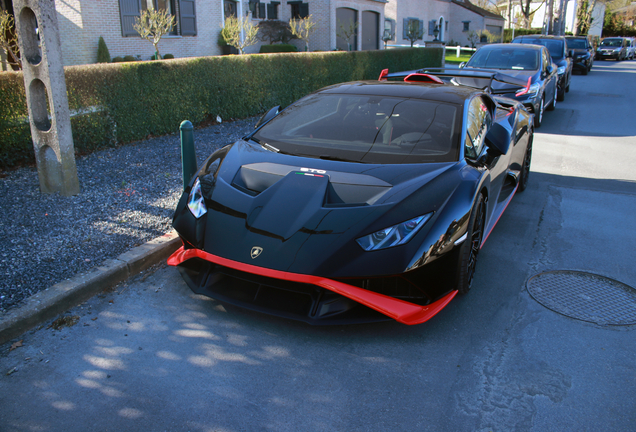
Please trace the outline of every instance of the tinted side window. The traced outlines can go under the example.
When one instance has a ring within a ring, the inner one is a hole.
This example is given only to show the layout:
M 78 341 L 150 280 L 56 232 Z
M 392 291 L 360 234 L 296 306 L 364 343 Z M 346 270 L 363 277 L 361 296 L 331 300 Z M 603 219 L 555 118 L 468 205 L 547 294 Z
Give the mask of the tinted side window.
M 470 101 L 468 111 L 466 132 L 465 153 L 467 157 L 475 159 L 481 152 L 485 136 L 492 123 L 492 118 L 489 110 L 482 97 L 479 96 L 474 98 Z

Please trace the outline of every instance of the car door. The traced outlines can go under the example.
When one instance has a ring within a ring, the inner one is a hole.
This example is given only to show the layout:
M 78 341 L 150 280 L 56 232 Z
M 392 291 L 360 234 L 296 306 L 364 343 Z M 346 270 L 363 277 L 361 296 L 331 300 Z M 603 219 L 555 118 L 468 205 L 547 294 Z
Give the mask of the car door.
M 547 48 L 543 47 L 542 50 L 542 78 L 544 81 L 544 103 L 546 106 L 554 102 L 554 100 L 558 83 L 557 66 L 554 64 Z
M 468 103 L 465 136 L 465 154 L 466 158 L 472 161 L 483 160 L 490 174 L 490 195 L 492 203 L 496 203 L 503 184 L 509 163 L 511 151 L 506 154 L 495 157 L 491 157 L 485 153 L 487 150 L 485 142 L 485 138 L 493 123 L 493 114 L 490 107 L 494 106 L 493 101 L 487 100 L 488 96 L 484 95 L 475 95 Z M 489 204 L 487 220 L 495 207 Z

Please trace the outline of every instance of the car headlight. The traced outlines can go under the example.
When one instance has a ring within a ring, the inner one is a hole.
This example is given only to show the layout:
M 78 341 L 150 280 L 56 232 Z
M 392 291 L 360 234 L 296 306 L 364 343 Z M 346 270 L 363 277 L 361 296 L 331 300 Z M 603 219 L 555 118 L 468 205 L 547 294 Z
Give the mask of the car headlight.
M 358 244 L 365 250 L 369 251 L 382 249 L 403 244 L 409 241 L 425 223 L 429 220 L 433 213 L 427 214 L 376 232 L 357 239 Z
M 540 90 L 541 84 L 539 83 L 533 83 L 526 91 L 526 88 L 520 90 L 516 92 L 516 96 L 521 96 L 526 95 L 529 97 L 533 97 Z
M 190 192 L 188 203 L 188 207 L 193 216 L 198 219 L 202 216 L 207 213 L 207 210 L 201 190 L 201 184 L 199 178 L 196 178 L 194 183 Z
M 561 66 L 557 68 L 557 74 L 562 75 L 565 73 L 565 68 L 566 70 L 565 66 Z

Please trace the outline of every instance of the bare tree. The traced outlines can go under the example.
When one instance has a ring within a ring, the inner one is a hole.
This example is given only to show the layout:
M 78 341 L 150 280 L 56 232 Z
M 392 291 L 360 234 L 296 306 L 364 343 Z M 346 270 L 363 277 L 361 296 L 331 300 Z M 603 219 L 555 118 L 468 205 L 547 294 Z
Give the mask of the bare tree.
M 587 35 L 590 28 L 593 20 L 592 15 L 595 7 L 599 0 L 581 0 L 578 4 L 575 16 L 574 27 L 574 35 Z
M 251 19 L 244 17 L 239 18 L 232 16 L 226 18 L 224 27 L 222 30 L 222 34 L 228 45 L 232 46 L 239 50 L 240 54 L 244 54 L 244 50 L 249 46 L 254 45 L 257 41 L 258 28 L 251 23 Z M 241 36 L 243 32 L 244 37 Z
M 351 19 L 346 27 L 344 24 L 340 23 L 339 27 L 339 31 L 337 32 L 337 36 L 346 41 L 348 45 L 349 51 L 351 51 L 351 46 L 354 39 L 357 34 L 358 26 L 358 22 L 355 22 Z
M 258 22 L 258 37 L 261 41 L 273 44 L 279 42 L 286 44 L 295 38 L 288 23 L 283 21 L 277 20 L 269 19 Z
M 133 25 L 134 30 L 137 31 L 142 38 L 146 39 L 153 44 L 156 52 L 156 59 L 162 59 L 158 48 L 158 44 L 163 36 L 171 31 L 175 23 L 174 17 L 165 10 L 147 9 L 141 13 L 141 15 L 135 19 L 135 23 Z
M 11 59 L 10 63 L 16 64 L 20 70 L 22 68 L 20 59 L 18 58 L 19 52 L 19 48 L 16 36 L 13 16 L 0 8 L 0 47 L 6 52 L 8 57 Z
M 532 0 L 518 0 L 521 7 L 522 21 L 522 28 L 529 29 L 531 25 L 531 18 L 537 10 L 539 10 L 546 0 L 541 1 L 537 8 L 531 11 L 531 6 Z
M 407 27 L 405 35 L 406 35 L 406 39 L 410 41 L 412 48 L 416 40 L 422 39 L 423 35 L 423 28 L 420 27 L 420 22 L 417 20 L 410 20 Z
M 289 24 L 292 34 L 297 38 L 305 42 L 305 51 L 308 51 L 308 47 L 309 37 L 316 29 L 316 22 L 313 20 L 312 15 L 310 15 L 304 18 L 296 19 L 294 18 L 290 19 Z

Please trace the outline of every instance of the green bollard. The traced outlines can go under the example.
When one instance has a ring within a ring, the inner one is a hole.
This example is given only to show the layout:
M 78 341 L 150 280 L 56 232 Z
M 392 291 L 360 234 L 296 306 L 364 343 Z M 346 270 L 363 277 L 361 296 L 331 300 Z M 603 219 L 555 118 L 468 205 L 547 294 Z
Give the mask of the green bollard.
M 185 190 L 190 180 L 197 170 L 197 165 L 194 145 L 193 130 L 193 126 L 191 122 L 186 120 L 181 123 L 180 127 L 181 149 L 182 168 L 183 178 L 183 188 Z

